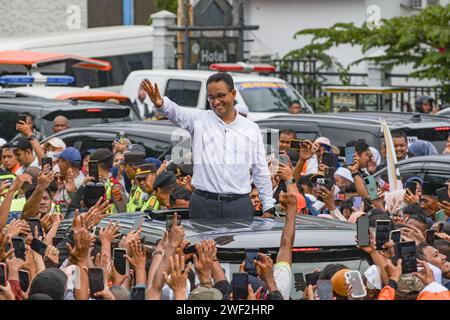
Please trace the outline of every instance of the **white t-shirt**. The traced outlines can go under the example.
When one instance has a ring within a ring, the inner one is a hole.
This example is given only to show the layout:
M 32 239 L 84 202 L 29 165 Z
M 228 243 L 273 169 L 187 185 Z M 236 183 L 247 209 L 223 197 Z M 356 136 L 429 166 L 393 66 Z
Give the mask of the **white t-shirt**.
M 278 289 L 281 293 L 284 299 L 285 300 L 289 300 L 291 288 L 293 284 L 292 273 L 291 266 L 286 262 L 279 262 L 275 264 L 274 269 L 274 276 L 276 285 Z
M 35 157 L 34 161 L 29 165 L 25 167 L 26 166 L 22 166 L 17 170 L 15 174 L 18 175 L 23 174 L 25 170 L 29 167 L 36 167 L 40 169 L 41 169 L 41 166 L 39 165 L 39 161 L 37 157 Z

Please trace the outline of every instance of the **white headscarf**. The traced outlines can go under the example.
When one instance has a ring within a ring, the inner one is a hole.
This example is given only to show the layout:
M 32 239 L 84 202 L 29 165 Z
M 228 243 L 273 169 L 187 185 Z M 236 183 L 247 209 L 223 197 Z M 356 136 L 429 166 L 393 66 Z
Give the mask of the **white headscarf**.
M 381 163 L 381 156 L 379 152 L 376 148 L 372 147 L 369 147 L 370 152 L 371 152 L 374 159 L 378 167 Z

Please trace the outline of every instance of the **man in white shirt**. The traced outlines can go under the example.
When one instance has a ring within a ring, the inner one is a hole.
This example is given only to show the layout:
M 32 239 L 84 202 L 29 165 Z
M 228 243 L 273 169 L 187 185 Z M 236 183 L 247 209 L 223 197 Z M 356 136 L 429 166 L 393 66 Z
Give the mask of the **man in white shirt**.
M 251 190 L 250 171 L 252 172 L 253 181 L 259 191 L 265 217 L 274 214 L 274 203 L 270 178 L 261 132 L 258 126 L 253 122 L 239 115 L 234 106 L 236 94 L 232 77 L 226 73 L 216 73 L 207 80 L 207 98 L 212 110 L 207 111 L 182 108 L 166 97 L 162 98 L 157 85 L 153 86 L 147 79 L 141 85 L 156 108 L 175 124 L 189 131 L 191 135 L 194 165 L 192 183 L 194 190 L 190 200 L 190 218 L 242 220 L 253 220 L 254 210 L 249 195 Z

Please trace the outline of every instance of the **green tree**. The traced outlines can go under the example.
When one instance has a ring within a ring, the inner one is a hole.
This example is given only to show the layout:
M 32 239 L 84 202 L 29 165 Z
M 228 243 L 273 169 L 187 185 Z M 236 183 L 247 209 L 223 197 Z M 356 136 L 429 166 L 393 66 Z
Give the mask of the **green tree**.
M 178 0 L 154 0 L 154 3 L 159 12 L 161 10 L 166 10 L 172 12 L 176 14 L 177 12 L 178 4 Z
M 379 28 L 371 28 L 365 23 L 360 28 L 351 23 L 338 23 L 330 28 L 307 29 L 297 32 L 293 37 L 312 36 L 310 44 L 287 54 L 283 59 L 315 59 L 321 64 L 321 69 L 328 69 L 335 62 L 344 79 L 350 67 L 364 61 L 371 61 L 385 66 L 388 70 L 395 66 L 411 64 L 414 70 L 409 76 L 421 79 L 436 79 L 444 89 L 442 99 L 449 102 L 450 92 L 450 5 L 445 6 L 435 5 L 426 8 L 416 15 L 410 16 L 395 17 L 389 20 L 383 19 Z M 347 66 L 343 66 L 335 61 L 326 51 L 343 44 L 360 47 L 363 53 L 378 49 L 381 54 L 363 58 L 352 62 Z

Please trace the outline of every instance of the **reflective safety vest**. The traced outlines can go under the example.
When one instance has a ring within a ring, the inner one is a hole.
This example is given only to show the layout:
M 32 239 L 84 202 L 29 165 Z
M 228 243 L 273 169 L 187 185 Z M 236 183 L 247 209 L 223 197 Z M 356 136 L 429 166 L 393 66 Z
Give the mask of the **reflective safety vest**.
M 144 196 L 145 194 L 139 185 L 133 185 L 133 186 L 130 191 L 130 196 L 129 200 L 127 204 L 127 212 L 133 212 L 140 211 L 141 209 L 144 205 Z
M 152 195 L 148 200 L 143 206 L 141 210 L 142 212 L 146 210 L 160 210 L 160 204 L 156 196 Z
M 15 181 L 16 177 L 16 175 L 11 173 L 6 174 L 0 175 L 0 183 L 4 182 L 6 180 L 10 180 L 11 184 Z M 3 196 L 1 197 L 0 198 L 0 203 L 3 202 L 4 198 Z M 15 194 L 16 197 L 18 193 L 18 190 Z M 5 191 L 8 191 L 8 189 L 5 189 Z
M 12 201 L 10 209 L 10 212 L 22 212 L 26 202 L 26 198 L 24 197 L 19 197 L 21 198 L 13 199 Z
M 113 196 L 112 191 L 113 193 L 112 189 L 114 185 L 118 185 L 122 187 L 120 183 L 117 179 L 111 177 L 105 181 L 105 192 L 106 198 L 109 202 L 109 203 L 113 204 L 112 198 Z M 116 207 L 115 205 L 112 205 L 110 209 L 106 212 L 110 214 L 113 213 L 118 213 L 119 211 Z M 120 190 L 116 190 L 120 193 L 114 195 L 116 200 L 117 198 L 121 197 Z

